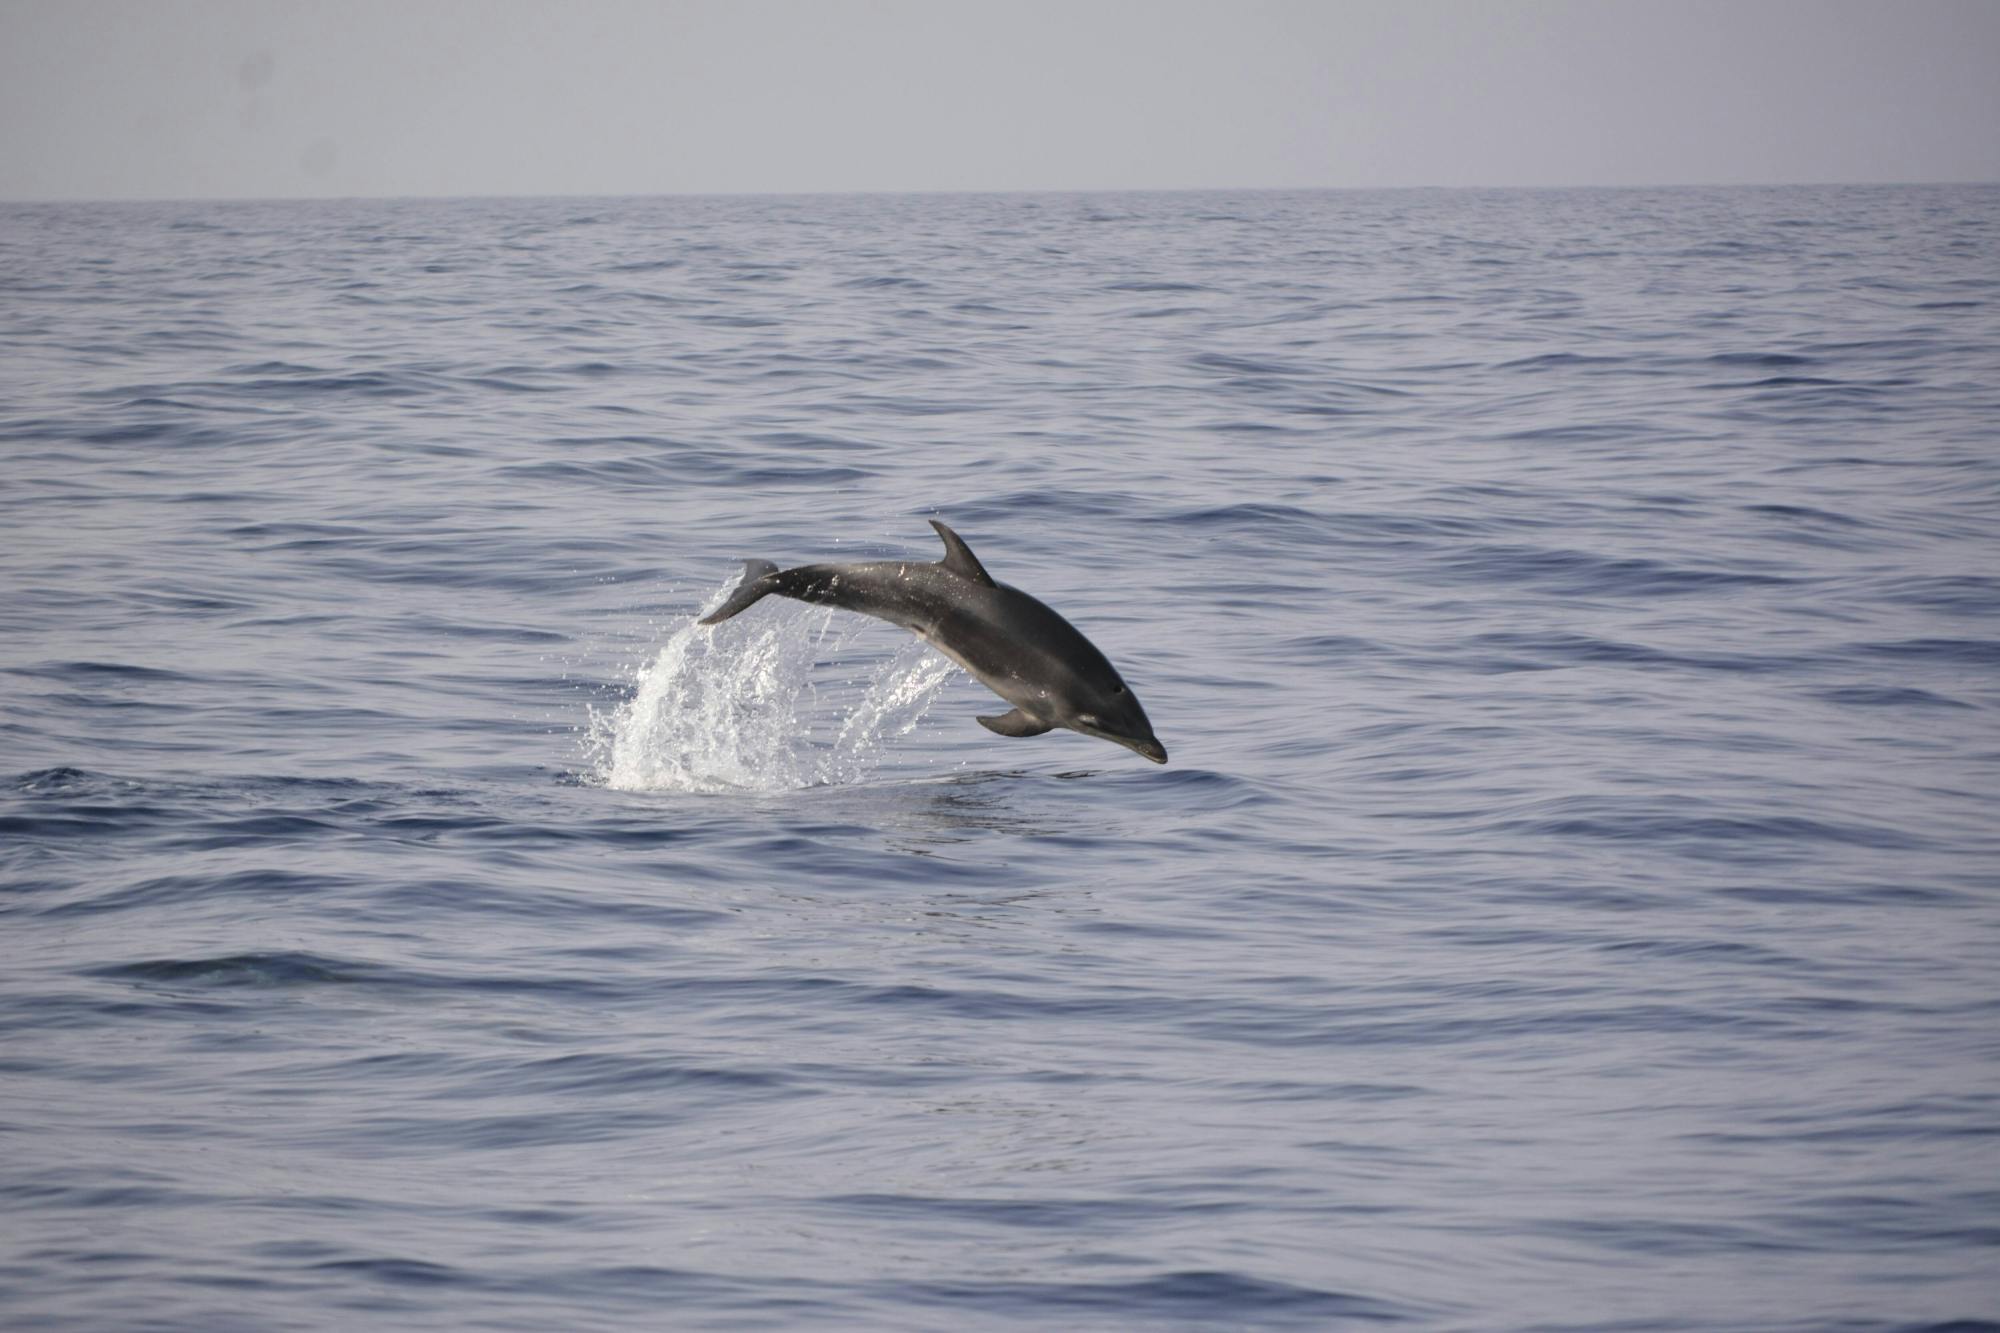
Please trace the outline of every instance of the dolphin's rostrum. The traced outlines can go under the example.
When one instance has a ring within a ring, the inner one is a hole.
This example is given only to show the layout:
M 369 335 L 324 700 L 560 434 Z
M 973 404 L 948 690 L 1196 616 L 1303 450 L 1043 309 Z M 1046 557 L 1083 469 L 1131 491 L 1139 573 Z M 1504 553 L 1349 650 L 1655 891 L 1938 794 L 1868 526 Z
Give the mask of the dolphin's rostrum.
M 767 560 L 746 561 L 743 579 L 726 603 L 699 623 L 713 625 L 732 618 L 768 594 L 837 607 L 883 619 L 914 632 L 1014 706 L 1011 712 L 977 719 L 989 729 L 1004 736 L 1029 737 L 1060 727 L 1116 742 L 1159 764 L 1168 760 L 1138 700 L 1098 649 L 1054 610 L 1020 590 L 995 582 L 960 537 L 942 522 L 930 520 L 945 544 L 946 558 L 936 563 L 897 561 L 809 565 L 783 570 Z

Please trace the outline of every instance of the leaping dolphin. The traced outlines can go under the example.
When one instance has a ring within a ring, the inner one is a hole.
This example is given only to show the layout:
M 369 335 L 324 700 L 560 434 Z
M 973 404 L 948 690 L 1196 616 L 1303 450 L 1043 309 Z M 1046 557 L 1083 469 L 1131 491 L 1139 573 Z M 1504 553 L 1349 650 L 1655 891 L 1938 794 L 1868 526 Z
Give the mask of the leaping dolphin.
M 1167 751 L 1156 738 L 1140 702 L 1099 650 L 1052 608 L 1020 590 L 995 582 L 960 537 L 941 521 L 930 520 L 945 545 L 946 556 L 936 564 L 899 561 L 809 565 L 783 570 L 767 560 L 746 561 L 743 579 L 722 607 L 698 623 L 711 626 L 732 618 L 769 594 L 873 615 L 911 631 L 973 675 L 1014 707 L 1005 714 L 976 718 L 991 731 L 1010 737 L 1030 737 L 1061 727 L 1118 743 L 1157 763 L 1167 763 Z

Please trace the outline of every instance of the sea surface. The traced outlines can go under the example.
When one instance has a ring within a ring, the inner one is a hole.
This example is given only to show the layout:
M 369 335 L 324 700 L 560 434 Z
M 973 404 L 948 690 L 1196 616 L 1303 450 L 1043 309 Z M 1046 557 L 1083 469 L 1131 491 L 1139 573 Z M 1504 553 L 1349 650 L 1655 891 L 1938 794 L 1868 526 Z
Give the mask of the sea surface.
M 29 205 L 0 208 L 0 1324 L 11 1330 L 822 1329 L 1995 1330 L 2000 1312 L 2000 187 L 790 197 Z M 752 559 L 939 558 L 931 516 L 1090 635 L 1144 700 L 1171 764 L 1067 732 L 1010 741 L 973 722 L 1006 706 L 918 641 L 880 621 L 771 599 L 714 631 L 692 627 Z

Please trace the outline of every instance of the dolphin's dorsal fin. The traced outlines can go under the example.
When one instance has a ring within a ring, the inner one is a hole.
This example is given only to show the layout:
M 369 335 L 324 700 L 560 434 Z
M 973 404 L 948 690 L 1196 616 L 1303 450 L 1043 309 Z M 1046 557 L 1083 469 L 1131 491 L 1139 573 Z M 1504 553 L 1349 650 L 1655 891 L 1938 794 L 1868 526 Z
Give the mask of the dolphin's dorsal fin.
M 976 583 L 987 586 L 995 586 L 994 581 L 961 538 L 942 522 L 932 519 L 930 523 L 942 539 L 946 548 L 946 556 L 940 563 L 947 570 Z

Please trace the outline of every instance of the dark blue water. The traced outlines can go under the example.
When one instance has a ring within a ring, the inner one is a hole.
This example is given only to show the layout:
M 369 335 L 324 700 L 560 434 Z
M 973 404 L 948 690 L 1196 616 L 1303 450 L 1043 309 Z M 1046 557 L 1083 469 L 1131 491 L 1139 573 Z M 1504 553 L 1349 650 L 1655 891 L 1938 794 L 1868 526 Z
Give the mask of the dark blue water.
M 2000 1278 L 2000 188 L 10 205 L 0 228 L 0 1323 L 45 1329 L 1252 1328 L 1887 1330 L 1994 1328 Z M 972 722 L 997 701 L 920 644 L 879 622 L 772 601 L 712 632 L 688 627 L 752 555 L 785 563 L 938 553 L 928 515 L 1089 632 L 1145 700 L 1171 765 L 1069 733 L 1008 741 Z

